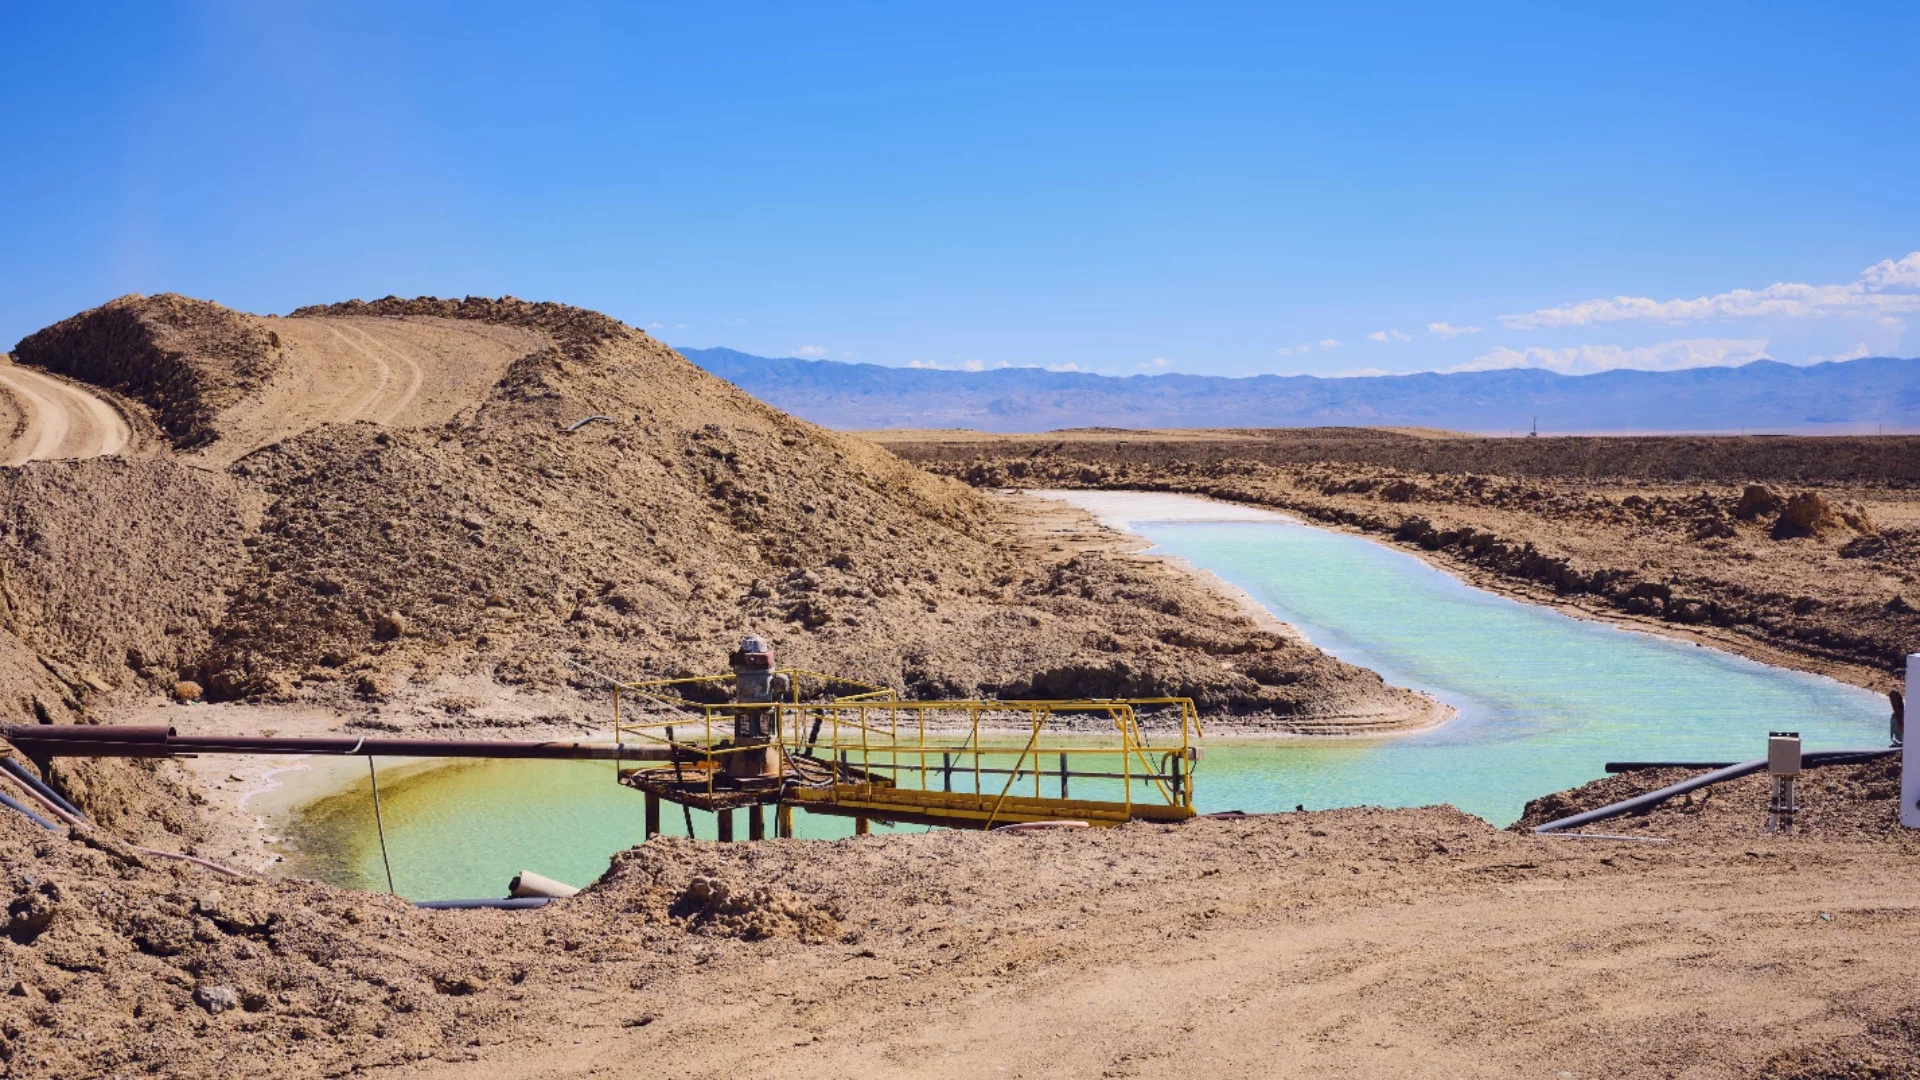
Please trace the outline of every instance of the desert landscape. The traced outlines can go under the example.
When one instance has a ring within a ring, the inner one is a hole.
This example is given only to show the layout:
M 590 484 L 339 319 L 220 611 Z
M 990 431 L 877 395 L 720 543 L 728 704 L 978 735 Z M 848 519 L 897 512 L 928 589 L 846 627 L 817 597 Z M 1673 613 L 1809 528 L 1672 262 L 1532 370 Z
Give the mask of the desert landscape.
M 1920 622 L 1920 437 L 1581 437 L 1490 439 L 1428 429 L 1299 429 L 1279 431 L 1066 431 L 1033 437 L 954 431 L 877 431 L 864 434 L 911 461 L 985 489 L 1019 486 L 1186 492 L 1294 513 L 1316 523 L 1362 533 L 1423 554 L 1481 585 L 1600 617 L 1692 636 L 1766 661 L 1821 672 L 1884 691 L 1898 683 Z
M 929 697 L 1191 696 L 1213 734 L 1380 735 L 1441 723 L 1445 707 L 1323 652 L 1228 588 L 1027 487 L 1177 491 L 1270 508 L 1407 547 L 1484 585 L 1887 690 L 1915 630 L 1913 440 L 1484 440 L 1428 431 L 1073 432 L 1041 437 L 834 433 L 780 414 L 694 367 L 644 333 L 587 310 L 506 299 L 353 301 L 264 318 L 173 295 L 122 298 L 28 336 L 0 372 L 13 432 L 0 478 L 1 721 L 39 726 L 162 723 L 186 733 L 579 738 L 605 729 L 606 692 L 587 670 L 664 678 L 712 669 L 732 638 L 758 631 L 803 665 Z M 439 911 L 283 873 L 235 793 L 262 774 L 232 761 L 61 759 L 46 778 L 94 824 L 52 830 L 0 813 L 9 920 L 0 966 L 0 1055 L 9 1075 L 331 1076 L 378 1067 L 400 1076 L 575 1076 L 658 1067 L 673 1075 L 1151 1075 L 1202 1068 L 1221 1075 L 1894 1076 L 1919 1068 L 1912 1011 L 1916 840 L 1896 827 L 1895 759 L 1810 771 L 1797 835 L 1764 834 L 1766 781 L 1753 776 L 1608 826 L 1627 840 L 1534 836 L 1528 826 L 1670 783 L 1683 773 L 1637 771 L 1540 798 L 1511 830 L 1447 807 L 1256 814 L 1054 833 L 937 832 L 730 844 L 661 837 L 622 853 L 585 892 L 532 911 Z

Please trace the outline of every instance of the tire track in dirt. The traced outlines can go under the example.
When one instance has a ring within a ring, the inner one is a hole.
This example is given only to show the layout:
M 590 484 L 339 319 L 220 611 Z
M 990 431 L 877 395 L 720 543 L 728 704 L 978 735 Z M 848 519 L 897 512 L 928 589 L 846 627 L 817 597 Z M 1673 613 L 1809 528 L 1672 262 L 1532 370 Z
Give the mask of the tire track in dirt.
M 0 410 L 7 414 L 0 422 L 0 465 L 17 465 L 34 460 L 76 459 L 123 453 L 134 443 L 131 426 L 113 405 L 73 384 L 32 368 L 0 362 Z
M 359 326 L 347 326 L 346 331 L 361 341 L 361 348 L 372 358 L 375 352 L 384 353 L 408 372 L 406 388 L 388 401 L 382 402 L 379 414 L 371 417 L 362 415 L 356 418 L 372 419 L 384 425 L 393 424 L 415 400 L 425 380 L 425 371 L 412 357 L 384 342 L 378 341 Z
M 338 326 L 329 325 L 324 328 L 347 352 L 367 361 L 376 374 L 365 395 L 348 408 L 339 411 L 333 419 L 344 421 L 369 418 L 368 414 L 385 393 L 392 379 L 392 368 L 385 360 L 363 345 L 357 342 Z
M 514 360 L 545 347 L 545 338 L 532 332 L 438 319 L 377 319 L 373 317 L 302 317 L 298 319 L 263 319 L 262 326 L 273 331 L 285 355 L 272 378 L 215 418 L 220 440 L 195 457 L 208 465 L 228 465 L 253 452 L 324 425 L 369 421 L 390 427 L 426 427 L 447 421 L 460 409 L 479 403 Z
M 367 421 L 394 427 L 426 426 L 446 422 L 460 409 L 480 402 L 512 361 L 546 346 L 544 337 L 527 331 L 437 319 L 333 318 L 307 317 L 263 320 L 287 354 L 275 375 L 263 386 L 223 412 L 215 422 L 220 439 L 197 457 L 207 464 L 225 465 L 264 447 L 327 424 Z

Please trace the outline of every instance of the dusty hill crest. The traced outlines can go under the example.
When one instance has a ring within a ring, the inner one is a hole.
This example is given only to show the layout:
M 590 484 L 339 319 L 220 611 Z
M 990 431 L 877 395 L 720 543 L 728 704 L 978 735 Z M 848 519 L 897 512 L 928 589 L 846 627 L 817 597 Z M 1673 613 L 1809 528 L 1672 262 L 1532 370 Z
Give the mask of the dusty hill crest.
M 760 403 L 641 332 L 593 311 L 513 299 L 387 299 L 303 308 L 286 318 L 259 317 L 176 296 L 119 299 L 24 341 L 23 360 L 111 384 L 152 410 L 188 457 L 162 451 L 140 466 L 178 489 L 169 506 L 116 508 L 115 514 L 158 522 L 218 519 L 243 534 L 236 557 L 210 565 L 219 601 L 175 624 L 178 647 L 157 655 L 143 617 L 99 629 L 79 661 L 105 686 L 192 678 L 214 695 L 325 701 L 398 698 L 445 675 L 483 675 L 511 684 L 587 686 L 563 658 L 632 676 L 705 670 L 739 632 L 769 632 L 790 662 L 930 693 L 1193 694 L 1213 709 L 1292 719 L 1401 716 L 1418 704 L 1370 675 L 1249 625 L 1229 603 L 1129 559 L 1024 542 L 982 493 L 922 471 L 867 441 L 826 431 Z M 85 486 L 89 463 L 41 462 L 28 467 Z M 55 499 L 33 509 L 53 526 L 86 501 Z M 23 622 L 20 638 L 73 650 Z M 113 663 L 131 647 L 143 663 Z

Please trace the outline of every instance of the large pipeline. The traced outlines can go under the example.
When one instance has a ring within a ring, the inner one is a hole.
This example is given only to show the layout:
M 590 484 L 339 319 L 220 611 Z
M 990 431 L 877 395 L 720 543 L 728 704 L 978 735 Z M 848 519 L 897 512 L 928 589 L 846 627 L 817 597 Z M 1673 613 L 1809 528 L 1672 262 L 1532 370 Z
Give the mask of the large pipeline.
M 1538 834 L 1552 833 L 1627 814 L 1645 811 L 1676 796 L 1766 769 L 1769 762 L 1764 757 L 1722 767 L 1657 790 L 1602 807 L 1536 826 L 1533 831 Z M 1811 752 L 1803 755 L 1801 760 L 1802 768 L 1863 762 L 1895 754 L 1894 749 Z
M 182 737 L 166 726 L 48 725 L 10 725 L 0 728 L 0 735 L 30 758 L 40 760 L 64 756 L 107 757 L 167 757 L 189 754 L 259 754 L 406 757 L 458 757 L 524 759 L 662 761 L 673 760 L 669 747 L 550 741 L 324 737 L 310 738 L 211 735 Z

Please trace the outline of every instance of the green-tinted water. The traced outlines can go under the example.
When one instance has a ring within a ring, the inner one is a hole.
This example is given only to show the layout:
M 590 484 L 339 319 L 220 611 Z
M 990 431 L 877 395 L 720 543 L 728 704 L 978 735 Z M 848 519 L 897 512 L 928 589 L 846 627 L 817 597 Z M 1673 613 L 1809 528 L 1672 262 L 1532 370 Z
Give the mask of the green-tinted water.
M 1407 554 L 1349 535 L 1269 520 L 1201 523 L 1134 522 L 1161 550 L 1218 574 L 1309 635 L 1320 648 L 1457 707 L 1460 718 L 1431 732 L 1380 739 L 1213 741 L 1194 779 L 1201 810 L 1450 803 L 1504 825 L 1518 816 L 1526 799 L 1599 777 L 1606 759 L 1731 759 L 1759 756 L 1768 730 L 1799 730 L 1810 748 L 1884 745 L 1887 710 L 1878 695 L 1827 679 L 1771 668 L 1724 653 L 1574 618 L 1477 590 Z M 580 885 L 603 873 L 609 855 L 640 840 L 642 797 L 615 783 L 608 763 L 504 761 L 382 771 L 381 791 L 397 890 L 413 899 L 500 895 L 512 873 L 525 868 Z M 290 828 L 304 871 L 347 885 L 385 887 L 366 783 L 304 807 Z M 824 838 L 848 835 L 850 821 L 795 814 L 799 835 Z M 1097 782 L 1075 781 L 1075 796 L 1100 798 Z M 663 826 L 684 833 L 679 815 L 663 806 Z M 710 838 L 712 816 L 695 814 L 698 834 Z
M 1439 729 L 1396 738 L 1214 749 L 1195 791 L 1209 807 L 1254 809 L 1449 803 L 1504 825 L 1516 818 L 1529 798 L 1600 777 L 1607 759 L 1732 760 L 1761 756 L 1769 730 L 1798 730 L 1809 748 L 1870 747 L 1887 743 L 1887 703 L 1876 694 L 1829 679 L 1773 668 L 1719 651 L 1580 619 L 1476 589 L 1410 555 L 1349 535 L 1286 523 L 1144 523 L 1134 526 L 1163 552 L 1210 569 L 1307 634 L 1321 649 L 1456 706 L 1460 717 Z
M 413 899 L 502 896 L 512 875 L 525 868 L 574 885 L 585 885 L 606 871 L 610 855 L 642 841 L 643 795 L 615 781 L 612 762 L 483 760 L 380 768 L 380 797 L 396 892 Z M 349 788 L 306 805 L 296 813 L 288 831 L 297 849 L 292 870 L 340 884 L 384 891 L 386 882 L 375 825 L 369 781 L 363 776 Z M 827 840 L 852 834 L 851 820 L 795 813 L 796 835 Z M 669 835 L 687 835 L 679 808 L 662 804 L 662 830 Z M 697 837 L 714 840 L 713 814 L 692 814 Z M 738 837 L 746 836 L 745 816 L 736 813 Z

